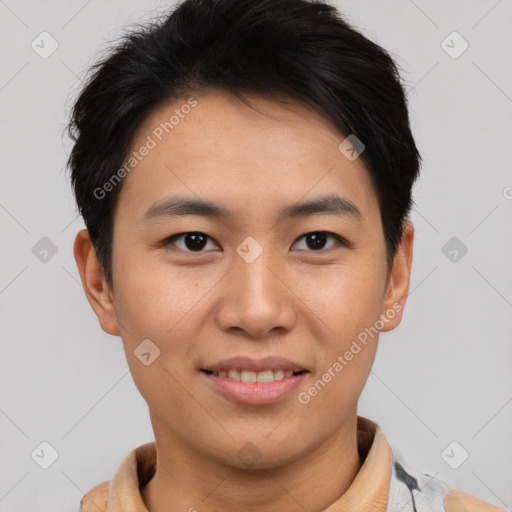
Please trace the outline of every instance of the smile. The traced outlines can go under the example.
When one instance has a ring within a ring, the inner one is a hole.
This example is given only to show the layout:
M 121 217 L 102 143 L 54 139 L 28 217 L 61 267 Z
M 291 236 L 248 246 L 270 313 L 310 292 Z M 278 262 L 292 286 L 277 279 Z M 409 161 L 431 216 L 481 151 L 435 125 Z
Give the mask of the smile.
M 231 369 L 227 371 L 205 371 L 217 377 L 229 379 L 235 381 L 240 381 L 246 383 L 266 383 L 281 380 L 305 372 L 305 370 L 299 372 L 295 372 L 291 370 L 278 369 L 274 370 L 270 369 L 259 371 L 244 370 L 240 371 L 235 369 Z

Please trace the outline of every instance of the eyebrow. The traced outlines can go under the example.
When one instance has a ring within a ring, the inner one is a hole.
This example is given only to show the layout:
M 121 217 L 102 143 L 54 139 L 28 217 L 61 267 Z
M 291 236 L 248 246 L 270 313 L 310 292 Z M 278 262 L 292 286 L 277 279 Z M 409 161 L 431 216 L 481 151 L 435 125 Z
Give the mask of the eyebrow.
M 187 215 L 195 215 L 228 220 L 233 218 L 234 214 L 224 206 L 207 200 L 174 196 L 154 203 L 143 215 L 142 220 L 147 221 L 174 216 Z M 330 194 L 284 207 L 278 213 L 277 218 L 278 222 L 289 219 L 302 217 L 315 214 L 327 214 L 345 217 L 360 221 L 362 217 L 362 213 L 353 202 L 346 198 L 334 194 Z

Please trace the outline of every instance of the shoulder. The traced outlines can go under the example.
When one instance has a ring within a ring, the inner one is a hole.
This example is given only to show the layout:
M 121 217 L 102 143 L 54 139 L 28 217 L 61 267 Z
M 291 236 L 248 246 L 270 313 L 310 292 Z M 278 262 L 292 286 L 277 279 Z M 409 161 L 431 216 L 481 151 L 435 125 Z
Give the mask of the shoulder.
M 140 446 L 132 450 L 123 460 L 117 469 L 112 479 L 104 481 L 93 488 L 81 499 L 79 512 L 103 512 L 110 511 L 123 512 L 118 503 L 129 503 L 135 505 L 129 510 L 145 510 L 140 495 L 139 489 L 145 485 L 152 477 L 156 470 L 156 445 L 154 441 Z
M 106 510 L 108 495 L 110 484 L 110 479 L 97 485 L 92 489 L 81 499 L 80 503 L 80 507 L 78 512 L 103 512 Z
M 444 505 L 446 512 L 506 512 L 505 509 L 496 506 L 483 501 L 465 492 L 455 489 L 450 489 L 444 499 Z
M 451 488 L 444 482 L 425 472 L 411 470 L 398 450 L 393 449 L 393 460 L 390 483 L 388 507 L 387 512 L 506 512 L 504 509 L 483 501 L 470 494 L 460 490 Z

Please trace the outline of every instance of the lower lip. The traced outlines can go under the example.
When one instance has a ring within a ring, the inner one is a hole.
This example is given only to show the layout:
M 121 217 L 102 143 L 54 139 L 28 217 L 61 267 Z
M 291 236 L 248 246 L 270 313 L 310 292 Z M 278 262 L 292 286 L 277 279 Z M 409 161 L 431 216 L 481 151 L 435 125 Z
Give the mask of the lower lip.
M 228 398 L 238 403 L 252 405 L 259 405 L 275 403 L 280 401 L 291 395 L 300 385 L 306 376 L 307 372 L 295 375 L 271 382 L 262 383 L 244 382 L 217 376 L 201 371 L 201 373 L 216 390 Z

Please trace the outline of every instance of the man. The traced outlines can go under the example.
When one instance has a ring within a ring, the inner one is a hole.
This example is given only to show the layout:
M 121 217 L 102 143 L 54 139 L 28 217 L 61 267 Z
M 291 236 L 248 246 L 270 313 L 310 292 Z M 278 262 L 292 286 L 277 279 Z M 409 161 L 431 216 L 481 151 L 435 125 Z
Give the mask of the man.
M 111 480 L 98 485 L 81 500 L 81 510 L 119 512 L 210 511 L 472 511 L 501 510 L 429 476 L 414 472 L 390 447 L 377 424 L 357 415 L 357 404 L 375 357 L 379 332 L 392 330 L 400 323 L 408 292 L 415 232 L 407 216 L 412 204 L 411 192 L 421 161 L 410 130 L 406 101 L 395 64 L 387 53 L 349 26 L 330 5 L 303 0 L 186 0 L 167 18 L 130 34 L 97 66 L 74 106 L 70 128 L 75 142 L 69 161 L 76 200 L 87 227 L 76 236 L 74 251 L 85 293 L 104 331 L 121 337 L 134 381 L 148 405 L 156 440 L 131 451 Z

